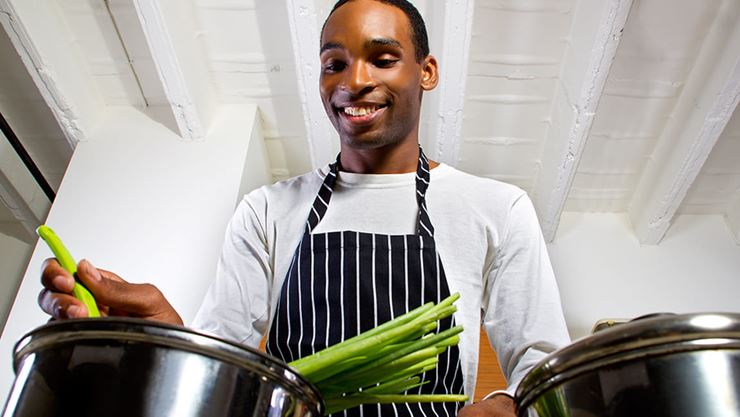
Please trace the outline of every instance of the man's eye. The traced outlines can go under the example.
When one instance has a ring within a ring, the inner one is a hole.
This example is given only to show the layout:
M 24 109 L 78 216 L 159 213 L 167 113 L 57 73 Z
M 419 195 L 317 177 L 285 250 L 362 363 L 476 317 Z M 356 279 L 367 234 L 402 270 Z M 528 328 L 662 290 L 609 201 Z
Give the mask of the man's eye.
M 338 72 L 343 70 L 346 66 L 343 62 L 339 61 L 333 61 L 327 63 L 323 65 L 323 71 L 326 73 L 333 73 Z
M 387 68 L 392 66 L 399 60 L 395 59 L 378 59 L 374 61 L 374 65 L 380 68 Z

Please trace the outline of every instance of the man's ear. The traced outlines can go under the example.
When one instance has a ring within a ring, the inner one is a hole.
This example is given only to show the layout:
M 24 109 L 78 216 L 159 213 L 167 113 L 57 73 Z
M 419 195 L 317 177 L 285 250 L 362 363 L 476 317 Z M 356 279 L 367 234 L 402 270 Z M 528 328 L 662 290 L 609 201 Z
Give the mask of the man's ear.
M 428 91 L 434 89 L 437 85 L 439 77 L 438 70 L 438 65 L 436 59 L 431 55 L 427 55 L 424 59 L 422 63 L 422 71 L 421 86 L 423 90 Z

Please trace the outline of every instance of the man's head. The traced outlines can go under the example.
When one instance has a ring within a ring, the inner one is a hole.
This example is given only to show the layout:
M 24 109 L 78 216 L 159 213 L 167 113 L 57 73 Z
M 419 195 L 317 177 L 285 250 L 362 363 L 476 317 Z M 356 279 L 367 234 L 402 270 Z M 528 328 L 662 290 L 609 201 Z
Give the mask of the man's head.
M 398 8 L 405 14 L 409 21 L 412 32 L 412 40 L 415 47 L 415 54 L 417 62 L 421 62 L 430 53 L 429 49 L 428 36 L 425 23 L 417 8 L 407 0 L 375 0 Z M 353 0 L 339 0 L 333 7 L 329 14 L 329 18 L 338 8 Z M 324 24 L 324 28 L 328 20 L 328 16 Z M 323 36 L 323 27 L 322 34 Z
M 321 70 L 320 91 L 325 110 L 339 134 L 344 149 L 345 145 L 353 149 L 373 149 L 400 144 L 415 146 L 418 142 L 418 131 L 422 92 L 435 88 L 438 77 L 436 60 L 429 54 L 423 22 L 415 9 L 407 1 L 371 0 L 341 0 L 333 9 L 322 30 L 321 47 Z M 415 25 L 411 19 L 420 21 L 422 36 L 417 40 Z

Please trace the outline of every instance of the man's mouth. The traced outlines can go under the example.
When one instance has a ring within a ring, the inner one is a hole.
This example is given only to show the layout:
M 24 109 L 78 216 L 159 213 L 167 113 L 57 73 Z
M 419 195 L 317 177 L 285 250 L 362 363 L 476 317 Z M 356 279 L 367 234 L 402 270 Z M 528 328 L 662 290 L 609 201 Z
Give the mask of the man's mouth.
M 374 106 L 369 106 L 357 107 L 353 106 L 349 107 L 344 107 L 343 110 L 346 115 L 357 117 L 366 116 L 370 114 L 375 113 L 382 106 L 372 105 Z
M 370 123 L 374 121 L 376 117 L 380 115 L 387 106 L 388 105 L 371 104 L 373 105 L 345 106 L 339 107 L 338 110 L 345 120 L 346 120 L 353 124 L 357 124 L 361 125 Z

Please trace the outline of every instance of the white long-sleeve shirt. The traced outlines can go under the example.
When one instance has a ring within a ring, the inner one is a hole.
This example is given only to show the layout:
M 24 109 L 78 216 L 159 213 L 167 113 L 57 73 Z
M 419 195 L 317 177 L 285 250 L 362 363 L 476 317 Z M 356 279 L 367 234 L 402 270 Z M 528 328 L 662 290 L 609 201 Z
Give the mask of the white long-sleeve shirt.
M 460 347 L 466 394 L 472 398 L 476 380 L 480 324 L 484 326 L 508 382 L 508 391 L 512 393 L 526 372 L 548 353 L 569 342 L 555 278 L 532 204 L 525 192 L 515 186 L 466 174 L 444 163 L 431 170 L 431 179 L 426 199 L 430 218 L 435 228 L 435 240 L 446 274 L 451 293 L 461 292 L 455 321 L 464 326 Z M 282 285 L 296 248 L 304 232 L 305 222 L 316 194 L 329 168 L 325 167 L 304 175 L 255 190 L 246 196 L 237 209 L 227 229 L 225 241 L 216 276 L 193 323 L 195 328 L 256 347 L 269 328 Z M 415 173 L 383 175 L 340 173 L 327 213 L 314 232 L 346 230 L 387 234 L 415 234 L 418 209 L 415 194 Z

